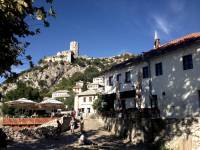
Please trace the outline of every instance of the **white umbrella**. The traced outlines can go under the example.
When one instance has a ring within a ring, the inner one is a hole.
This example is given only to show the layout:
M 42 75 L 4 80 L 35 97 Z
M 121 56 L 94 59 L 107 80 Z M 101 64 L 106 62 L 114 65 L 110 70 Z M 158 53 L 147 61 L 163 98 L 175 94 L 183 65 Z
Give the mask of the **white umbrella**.
M 31 100 L 29 100 L 25 98 L 20 98 L 20 99 L 12 101 L 9 101 L 5 103 L 12 106 L 13 104 L 13 106 L 17 105 L 20 106 L 18 105 L 22 106 L 21 105 L 25 106 L 30 105 L 34 105 L 37 103 Z
M 59 109 L 60 108 L 64 108 L 64 103 L 61 102 L 55 99 L 50 98 L 50 99 L 45 100 L 39 103 L 40 108 L 44 108 L 44 107 L 56 109 L 56 108 Z
M 22 98 L 15 100 L 6 102 L 7 105 L 8 103 L 8 106 L 16 108 L 21 108 L 23 112 L 23 109 L 27 110 L 34 109 L 35 108 L 37 103 L 31 100 L 29 100 L 26 98 Z
M 45 100 L 39 103 L 42 104 L 61 104 L 62 106 L 63 103 L 55 99 L 50 99 L 52 98 Z

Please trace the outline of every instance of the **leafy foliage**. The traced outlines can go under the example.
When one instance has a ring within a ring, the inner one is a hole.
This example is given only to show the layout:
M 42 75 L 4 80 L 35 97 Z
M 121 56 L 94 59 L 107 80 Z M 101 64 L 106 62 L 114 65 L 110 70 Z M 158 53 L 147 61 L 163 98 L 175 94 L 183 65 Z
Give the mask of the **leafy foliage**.
M 68 110 L 73 110 L 74 108 L 74 98 L 75 96 L 73 92 L 68 93 L 70 94 L 70 97 L 65 100 L 64 103 L 64 104 L 68 106 Z
M 41 98 L 39 90 L 36 88 L 34 88 L 26 86 L 26 84 L 22 82 L 18 82 L 17 84 L 17 88 L 8 92 L 9 93 L 6 93 L 4 100 L 6 101 L 10 100 L 14 100 L 24 97 L 28 99 L 35 100 L 33 101 L 37 101 L 41 100 Z
M 4 115 L 7 114 L 14 116 L 15 114 L 15 109 L 10 107 L 5 103 L 4 102 L 1 108 L 2 112 Z
M 74 73 L 73 76 L 67 79 L 65 78 L 64 77 L 58 85 L 57 84 L 54 90 L 56 91 L 57 90 L 61 90 L 66 89 L 70 91 L 72 91 L 72 89 L 76 82 L 82 80 L 80 81 L 84 81 L 84 85 L 86 85 L 87 82 L 92 82 L 92 79 L 100 74 L 99 73 L 99 72 L 97 68 L 95 67 L 89 67 L 83 72 L 85 73 L 78 72 Z
M 98 76 L 99 74 L 99 70 L 95 67 L 88 67 L 84 72 L 84 81 L 87 82 L 92 82 L 92 80 L 93 78 Z
M 0 64 L 0 75 L 3 76 L 7 77 L 11 75 L 13 75 L 11 70 L 11 66 L 13 65 L 18 66 L 16 65 L 21 65 L 23 64 L 22 60 L 24 55 L 25 55 L 25 50 L 30 43 L 24 41 L 23 38 L 27 37 L 28 36 L 32 36 L 39 33 L 40 29 L 35 26 L 32 25 L 32 24 L 40 22 L 46 27 L 50 26 L 49 25 L 47 21 L 47 17 L 50 16 L 55 16 L 55 12 L 53 9 L 52 4 L 52 0 L 45 0 L 48 5 L 45 9 L 44 7 L 40 6 L 33 1 L 31 0 L 3 0 L 1 1 L 0 2 L 0 37 L 0 62 L 5 62 Z M 29 56 L 24 57 L 29 61 L 31 67 L 32 66 L 33 68 L 33 64 L 31 61 L 31 57 Z M 46 8 L 49 6 L 51 8 Z
M 103 108 L 102 109 L 102 104 L 103 100 L 102 102 L 102 96 L 100 95 L 99 94 L 98 99 L 95 100 L 93 104 L 93 109 L 96 110 L 98 111 L 96 112 L 101 112 Z
M 45 80 L 39 80 L 39 82 L 38 83 L 41 88 L 43 88 L 47 86 L 47 81 Z

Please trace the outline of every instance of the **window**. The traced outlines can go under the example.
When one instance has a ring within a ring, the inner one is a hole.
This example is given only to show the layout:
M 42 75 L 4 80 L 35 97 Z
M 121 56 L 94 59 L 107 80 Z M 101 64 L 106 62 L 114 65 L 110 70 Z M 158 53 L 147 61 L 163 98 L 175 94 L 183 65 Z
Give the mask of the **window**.
M 90 108 L 87 108 L 87 112 L 90 113 Z
M 81 112 L 85 113 L 84 112 L 84 108 L 81 108 Z
M 121 74 L 117 74 L 117 77 L 116 78 L 117 82 L 120 82 L 121 78 Z
M 89 101 L 92 102 L 92 97 L 89 97 Z
M 125 73 L 125 82 L 128 83 L 131 81 L 131 72 L 129 71 Z
M 83 101 L 86 102 L 86 97 L 83 97 Z
M 113 76 L 110 76 L 109 79 L 109 86 L 112 86 L 113 84 Z
M 190 54 L 191 55 L 187 55 L 183 56 L 183 70 L 193 69 L 193 64 L 192 55 Z
M 152 95 L 152 98 L 150 100 L 151 108 L 158 108 L 158 102 L 157 95 Z
M 162 63 L 157 63 L 156 65 L 155 63 L 156 75 L 157 76 L 164 74 L 163 73 L 162 67 Z
M 143 78 L 148 78 L 149 76 L 149 67 L 147 66 L 145 67 L 143 67 Z

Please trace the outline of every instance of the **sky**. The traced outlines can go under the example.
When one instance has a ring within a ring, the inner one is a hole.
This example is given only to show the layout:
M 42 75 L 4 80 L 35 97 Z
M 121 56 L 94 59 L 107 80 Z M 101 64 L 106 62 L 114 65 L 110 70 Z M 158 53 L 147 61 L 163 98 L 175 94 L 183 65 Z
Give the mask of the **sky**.
M 124 52 L 129 52 L 137 54 L 147 51 L 153 48 L 154 32 L 157 31 L 162 44 L 169 41 L 187 34 L 200 31 L 200 8 L 199 10 L 200 0 L 123 0 L 54 0 L 54 5 L 56 12 L 56 18 L 50 18 L 50 28 L 41 28 L 41 33 L 36 36 L 26 38 L 31 44 L 27 49 L 27 54 L 31 54 L 31 55 L 35 64 L 36 62 L 45 56 L 55 55 L 58 51 L 67 50 L 69 49 L 69 42 L 75 40 L 79 42 L 80 48 L 80 54 L 95 57 L 105 57 L 117 55 Z M 19 72 L 27 68 L 27 64 L 13 69 L 14 71 Z

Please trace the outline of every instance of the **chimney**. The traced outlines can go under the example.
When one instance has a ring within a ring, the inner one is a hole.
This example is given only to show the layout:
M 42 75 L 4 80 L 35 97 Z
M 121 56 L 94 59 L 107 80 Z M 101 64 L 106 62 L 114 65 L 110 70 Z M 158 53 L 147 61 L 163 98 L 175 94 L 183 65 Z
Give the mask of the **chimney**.
M 156 49 L 160 47 L 160 39 L 158 37 L 157 31 L 155 31 L 154 40 L 154 49 Z

